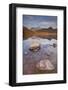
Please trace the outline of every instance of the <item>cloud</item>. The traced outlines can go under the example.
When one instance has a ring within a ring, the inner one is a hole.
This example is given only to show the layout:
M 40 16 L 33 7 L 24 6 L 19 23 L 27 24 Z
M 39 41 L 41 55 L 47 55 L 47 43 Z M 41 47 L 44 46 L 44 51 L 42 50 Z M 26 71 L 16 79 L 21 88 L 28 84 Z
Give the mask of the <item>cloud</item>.
M 49 27 L 57 28 L 57 22 L 56 17 L 48 16 L 42 16 L 28 15 L 24 15 L 23 17 L 24 21 L 23 22 L 25 26 L 34 27 L 48 28 Z
M 29 15 L 24 15 L 25 18 L 29 19 L 33 19 L 33 16 Z
M 42 21 L 44 22 L 40 22 L 39 25 L 39 26 L 49 28 L 47 27 L 51 27 L 56 28 L 57 27 L 57 23 L 52 21 L 53 22 L 46 21 Z

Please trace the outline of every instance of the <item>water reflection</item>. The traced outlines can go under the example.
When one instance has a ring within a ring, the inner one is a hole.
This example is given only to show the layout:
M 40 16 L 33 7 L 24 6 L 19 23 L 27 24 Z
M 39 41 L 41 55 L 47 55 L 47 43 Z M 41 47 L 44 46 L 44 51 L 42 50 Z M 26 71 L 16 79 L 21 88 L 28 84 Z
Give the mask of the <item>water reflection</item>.
M 44 73 L 48 73 L 48 70 L 47 72 L 45 71 L 38 71 L 36 67 L 36 64 L 42 60 L 46 60 L 46 59 L 50 60 L 50 61 L 53 65 L 55 69 L 54 69 L 53 73 L 56 73 L 57 71 L 57 40 L 56 39 L 52 39 L 50 40 L 36 37 L 33 37 L 29 38 L 27 40 L 23 40 L 23 74 L 35 74 Z M 38 49 L 36 48 L 41 47 L 36 51 L 31 51 L 30 48 L 33 42 L 34 43 L 35 42 L 34 46 L 33 47 L 34 49 Z

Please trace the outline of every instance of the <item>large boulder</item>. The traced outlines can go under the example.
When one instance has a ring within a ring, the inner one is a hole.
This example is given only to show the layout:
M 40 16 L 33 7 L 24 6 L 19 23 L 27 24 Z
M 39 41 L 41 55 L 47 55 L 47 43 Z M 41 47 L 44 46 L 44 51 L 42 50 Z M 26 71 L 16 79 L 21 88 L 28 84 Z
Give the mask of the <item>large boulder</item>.
M 33 42 L 30 46 L 29 50 L 34 51 L 38 51 L 40 48 L 40 44 L 36 42 Z

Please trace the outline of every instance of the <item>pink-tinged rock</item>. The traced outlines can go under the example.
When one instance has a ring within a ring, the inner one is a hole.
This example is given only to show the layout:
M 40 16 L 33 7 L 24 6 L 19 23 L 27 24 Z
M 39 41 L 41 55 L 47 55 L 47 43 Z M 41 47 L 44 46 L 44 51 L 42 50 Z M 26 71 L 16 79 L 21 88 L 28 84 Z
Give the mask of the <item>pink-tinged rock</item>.
M 40 70 L 54 70 L 55 69 L 53 65 L 50 60 L 46 59 L 48 60 L 41 60 L 41 61 L 37 63 L 36 67 Z

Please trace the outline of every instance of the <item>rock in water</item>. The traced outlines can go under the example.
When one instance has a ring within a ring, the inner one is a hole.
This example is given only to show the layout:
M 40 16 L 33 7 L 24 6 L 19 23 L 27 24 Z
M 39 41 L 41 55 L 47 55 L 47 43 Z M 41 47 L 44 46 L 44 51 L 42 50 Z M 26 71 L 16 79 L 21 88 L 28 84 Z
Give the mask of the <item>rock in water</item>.
M 30 46 L 29 50 L 32 51 L 38 51 L 40 48 L 40 44 L 36 42 L 33 42 Z
M 29 54 L 27 53 L 29 52 L 24 52 L 25 55 Z
M 36 67 L 40 70 L 54 70 L 55 69 L 53 65 L 50 61 L 51 60 L 46 59 L 48 60 L 41 60 L 41 61 L 37 63 Z

